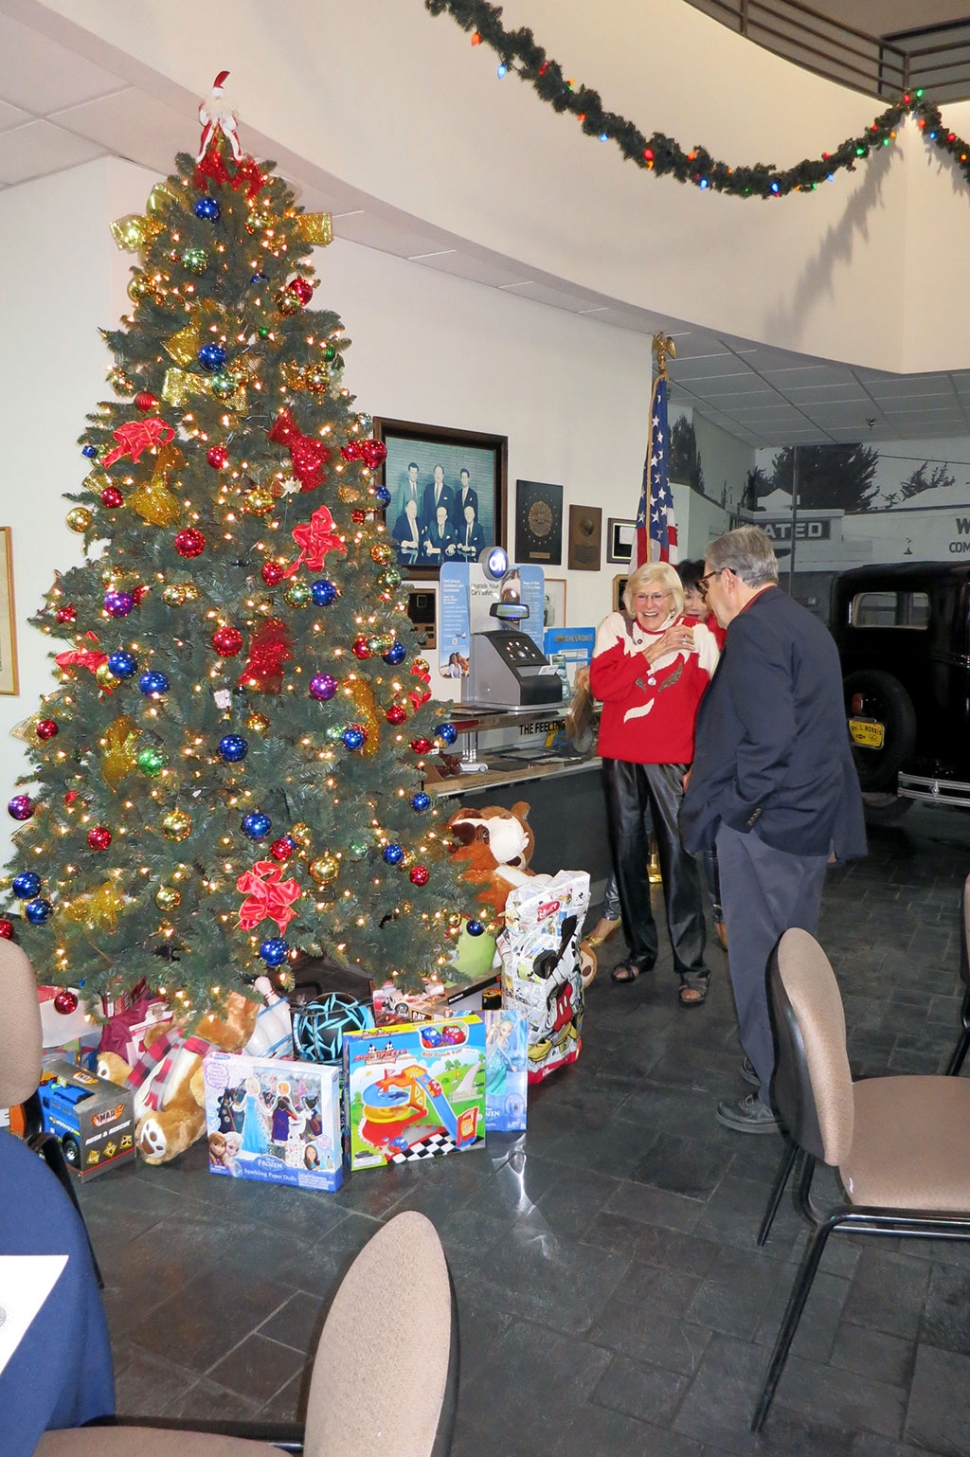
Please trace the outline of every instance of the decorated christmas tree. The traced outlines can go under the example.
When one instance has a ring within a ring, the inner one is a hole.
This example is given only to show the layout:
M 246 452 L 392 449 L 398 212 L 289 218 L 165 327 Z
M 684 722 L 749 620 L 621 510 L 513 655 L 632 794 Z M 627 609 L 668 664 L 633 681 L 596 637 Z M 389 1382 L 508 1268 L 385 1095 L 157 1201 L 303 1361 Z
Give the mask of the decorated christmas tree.
M 25 947 L 42 981 L 97 993 L 146 978 L 187 1009 L 204 1009 L 271 968 L 285 987 L 291 958 L 301 950 L 413 986 L 445 964 L 460 933 L 462 892 L 432 797 L 420 787 L 424 757 L 456 733 L 430 699 L 428 664 L 411 656 L 395 552 L 384 527 L 379 469 L 385 453 L 342 382 L 347 341 L 337 315 L 310 307 L 316 285 L 310 250 L 331 240 L 328 216 L 303 212 L 288 185 L 244 153 L 220 84 L 200 110 L 204 133 L 198 159 L 180 154 L 175 175 L 153 188 L 145 212 L 112 225 L 118 245 L 140 256 L 127 289 L 134 309 L 106 339 L 115 361 L 108 380 L 118 399 L 97 406 L 80 440 L 88 471 L 67 522 L 84 537 L 86 562 L 58 578 L 33 623 L 56 639 L 56 686 L 20 730 L 34 767 L 9 805 L 20 827 L 5 885 Z

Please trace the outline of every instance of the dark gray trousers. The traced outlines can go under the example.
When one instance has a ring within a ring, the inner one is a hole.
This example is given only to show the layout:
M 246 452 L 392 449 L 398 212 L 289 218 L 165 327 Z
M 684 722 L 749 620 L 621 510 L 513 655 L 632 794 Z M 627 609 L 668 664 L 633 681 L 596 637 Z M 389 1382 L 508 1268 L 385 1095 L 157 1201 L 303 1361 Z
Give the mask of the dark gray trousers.
M 760 1078 L 763 1098 L 767 1103 L 775 1057 L 769 1012 L 767 970 L 769 956 L 784 931 L 795 926 L 815 935 L 828 856 L 795 855 L 769 847 L 753 833 L 742 834 L 721 823 L 717 833 L 716 843 L 724 919 L 727 932 L 729 965 L 739 1024 L 740 1042 Z

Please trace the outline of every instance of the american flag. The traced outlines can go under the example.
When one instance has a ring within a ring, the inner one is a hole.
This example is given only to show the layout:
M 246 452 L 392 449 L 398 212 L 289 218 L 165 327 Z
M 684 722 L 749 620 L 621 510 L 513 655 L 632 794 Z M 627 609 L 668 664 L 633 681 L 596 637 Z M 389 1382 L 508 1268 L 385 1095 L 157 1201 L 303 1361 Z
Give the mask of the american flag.
M 667 380 L 659 375 L 654 384 L 651 406 L 651 427 L 648 447 L 644 465 L 640 503 L 636 521 L 637 531 L 635 567 L 657 560 L 676 564 L 679 558 L 677 529 L 668 477 L 669 438 L 667 420 Z

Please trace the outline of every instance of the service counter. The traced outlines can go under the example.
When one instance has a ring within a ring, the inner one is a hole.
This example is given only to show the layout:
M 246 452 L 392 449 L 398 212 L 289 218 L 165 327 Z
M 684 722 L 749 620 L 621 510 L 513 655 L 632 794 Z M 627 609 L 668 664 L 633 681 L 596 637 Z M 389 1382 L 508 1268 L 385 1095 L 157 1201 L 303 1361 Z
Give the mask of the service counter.
M 424 787 L 440 801 L 454 802 L 452 808 L 497 805 L 510 809 L 522 800 L 530 805 L 528 820 L 536 840 L 531 866 L 535 872 L 553 874 L 562 869 L 589 871 L 592 903 L 598 903 L 611 868 L 599 758 L 593 753 L 578 753 L 564 741 L 565 704 L 556 708 L 504 709 L 456 706 L 450 718 L 460 733 L 452 752 L 462 760 L 461 774 L 427 781 Z

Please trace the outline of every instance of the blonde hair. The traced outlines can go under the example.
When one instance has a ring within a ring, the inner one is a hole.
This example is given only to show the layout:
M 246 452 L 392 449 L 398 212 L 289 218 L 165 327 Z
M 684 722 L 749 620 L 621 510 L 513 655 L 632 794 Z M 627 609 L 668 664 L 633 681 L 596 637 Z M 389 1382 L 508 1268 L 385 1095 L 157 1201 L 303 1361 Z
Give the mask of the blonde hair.
M 635 594 L 645 587 L 655 582 L 671 595 L 673 616 L 678 617 L 683 613 L 685 601 L 683 587 L 677 572 L 668 562 L 654 562 L 645 564 L 637 569 L 628 577 L 622 596 L 624 609 L 630 616 L 634 616 L 633 601 Z

